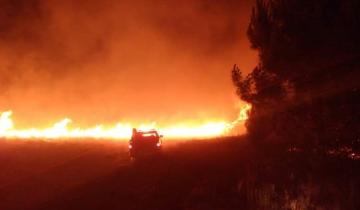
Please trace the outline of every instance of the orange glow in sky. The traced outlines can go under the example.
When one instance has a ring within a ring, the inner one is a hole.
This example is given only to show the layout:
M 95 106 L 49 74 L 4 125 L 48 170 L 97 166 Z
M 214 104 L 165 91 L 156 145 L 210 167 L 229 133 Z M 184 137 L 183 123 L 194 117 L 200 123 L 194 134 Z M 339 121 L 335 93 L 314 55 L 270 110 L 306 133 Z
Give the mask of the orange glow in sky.
M 236 63 L 245 74 L 249 73 L 258 62 L 258 53 L 250 48 L 250 44 L 247 38 L 247 31 L 253 0 L 235 1 L 181 1 L 175 0 L 163 1 L 101 0 L 81 1 L 64 0 L 60 1 L 39 0 L 33 1 L 23 0 L 15 1 L 1 1 L 0 13 L 12 15 L 0 15 L 0 137 L 13 138 L 112 138 L 119 139 L 128 138 L 132 128 L 155 128 L 167 138 L 186 137 L 209 137 L 243 133 L 245 130 L 243 125 L 244 117 L 237 119 L 238 109 L 233 106 L 239 101 L 231 80 L 231 67 Z

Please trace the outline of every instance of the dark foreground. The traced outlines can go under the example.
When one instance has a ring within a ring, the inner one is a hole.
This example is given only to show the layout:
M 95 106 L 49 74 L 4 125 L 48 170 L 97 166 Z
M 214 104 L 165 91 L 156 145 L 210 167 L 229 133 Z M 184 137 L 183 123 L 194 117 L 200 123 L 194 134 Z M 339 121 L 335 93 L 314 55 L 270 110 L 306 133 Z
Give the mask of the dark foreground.
M 19 142 L 0 141 L 0 210 L 23 209 L 41 209 L 45 210 L 58 209 L 87 209 L 216 209 L 355 209 L 360 209 L 360 172 L 359 161 L 335 157 L 323 157 L 296 152 L 286 153 L 273 152 L 269 155 L 255 150 L 243 139 L 225 139 L 221 140 L 177 142 L 165 143 L 162 156 L 131 162 L 128 157 L 126 143 L 106 141 L 93 141 L 48 143 L 39 141 L 35 142 Z

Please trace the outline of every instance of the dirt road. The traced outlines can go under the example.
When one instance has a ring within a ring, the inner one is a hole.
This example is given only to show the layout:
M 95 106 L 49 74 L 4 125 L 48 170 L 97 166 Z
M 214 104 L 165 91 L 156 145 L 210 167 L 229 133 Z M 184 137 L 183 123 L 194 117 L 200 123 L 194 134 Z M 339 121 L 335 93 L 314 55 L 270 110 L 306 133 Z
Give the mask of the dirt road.
M 150 209 L 182 208 L 187 205 L 178 201 L 192 193 L 199 193 L 198 182 L 207 182 L 205 176 L 210 173 L 216 173 L 227 169 L 216 167 L 216 170 L 211 170 L 214 164 L 226 166 L 226 157 L 234 153 L 217 152 L 222 149 L 209 142 L 177 143 L 170 142 L 164 144 L 163 155 L 159 158 L 149 158 L 134 162 L 130 162 L 127 151 L 127 144 L 123 142 L 101 141 L 90 141 L 46 142 L 0 141 L 0 209 L 8 210 L 15 209 L 142 209 Z M 221 147 L 231 151 L 232 147 Z M 215 177 L 220 178 L 228 173 L 221 175 Z
M 18 141 L 14 142 L 0 141 L 0 210 L 51 210 L 84 209 L 88 210 L 127 209 L 231 209 L 315 209 L 359 209 L 360 177 L 359 162 L 345 159 L 289 153 L 278 153 L 264 154 L 253 148 L 243 138 L 217 139 L 205 141 L 165 142 L 162 155 L 131 162 L 128 156 L 126 143 L 105 141 L 31 142 Z

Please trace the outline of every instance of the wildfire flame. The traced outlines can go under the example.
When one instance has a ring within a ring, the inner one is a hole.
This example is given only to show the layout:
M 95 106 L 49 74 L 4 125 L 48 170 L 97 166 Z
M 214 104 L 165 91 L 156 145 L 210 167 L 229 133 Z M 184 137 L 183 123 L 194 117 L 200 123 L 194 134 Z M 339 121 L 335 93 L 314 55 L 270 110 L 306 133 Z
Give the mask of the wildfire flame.
M 201 124 L 182 124 L 164 127 L 157 127 L 156 123 L 145 124 L 136 126 L 129 123 L 119 123 L 113 126 L 109 127 L 102 125 L 98 125 L 91 128 L 71 128 L 72 119 L 66 118 L 56 123 L 52 127 L 41 129 L 36 128 L 24 129 L 16 129 L 13 121 L 11 117 L 12 115 L 12 111 L 8 111 L 0 113 L 0 137 L 10 139 L 49 139 L 72 138 L 93 138 L 116 139 L 127 139 L 131 137 L 133 127 L 143 130 L 155 129 L 168 138 L 192 138 L 213 137 L 225 135 L 238 124 L 248 119 L 248 113 L 251 108 L 250 104 L 247 104 L 241 108 L 238 118 L 234 122 L 218 121 L 211 121 Z

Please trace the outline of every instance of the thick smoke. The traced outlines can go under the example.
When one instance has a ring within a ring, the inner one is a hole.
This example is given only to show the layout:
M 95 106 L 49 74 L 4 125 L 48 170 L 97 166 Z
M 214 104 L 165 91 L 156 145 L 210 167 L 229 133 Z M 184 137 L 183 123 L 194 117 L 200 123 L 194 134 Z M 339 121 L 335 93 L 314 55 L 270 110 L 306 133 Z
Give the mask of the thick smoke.
M 82 126 L 101 122 L 112 123 L 121 120 L 171 122 L 202 118 L 230 118 L 236 116 L 235 104 L 236 100 L 230 78 L 229 71 L 233 63 L 238 63 L 243 70 L 250 71 L 256 60 L 255 52 L 250 51 L 248 42 L 245 34 L 252 2 L 231 0 L 181 1 L 143 0 L 139 1 L 61 0 L 0 0 L 0 110 L 14 110 L 14 119 L 21 125 L 46 125 L 66 116 L 74 119 Z

